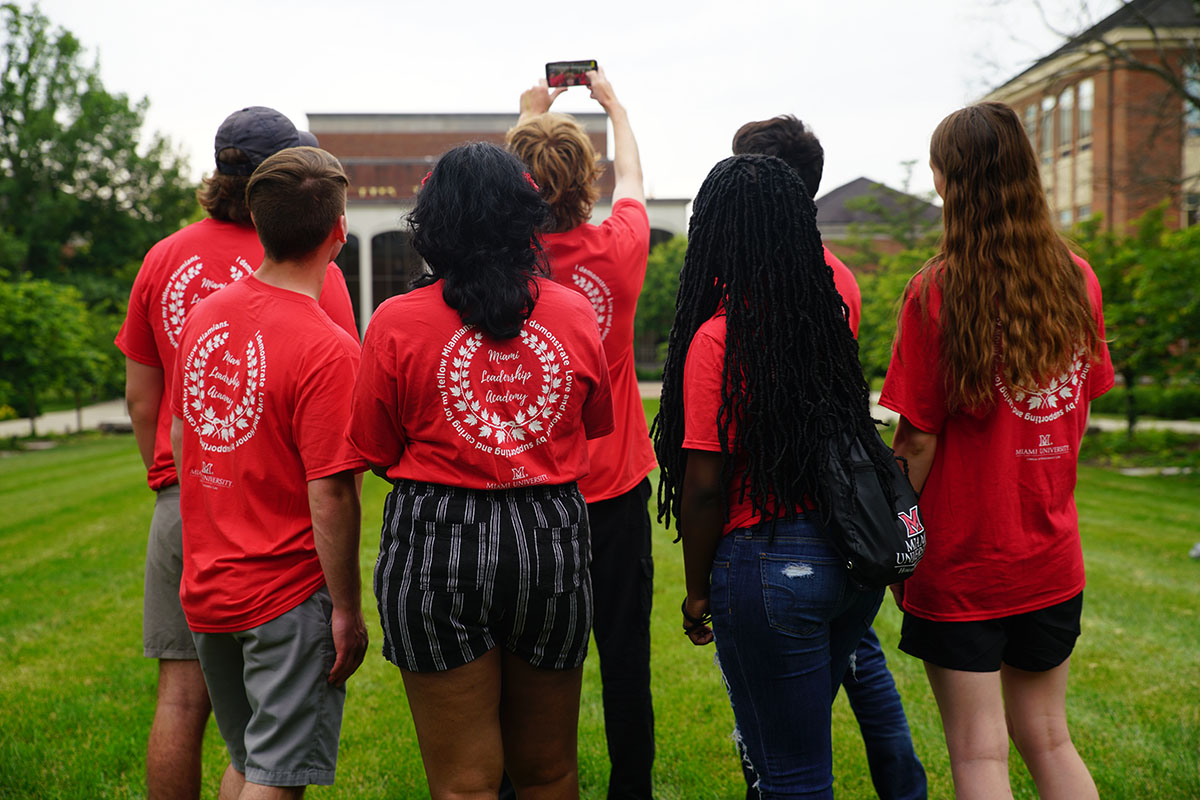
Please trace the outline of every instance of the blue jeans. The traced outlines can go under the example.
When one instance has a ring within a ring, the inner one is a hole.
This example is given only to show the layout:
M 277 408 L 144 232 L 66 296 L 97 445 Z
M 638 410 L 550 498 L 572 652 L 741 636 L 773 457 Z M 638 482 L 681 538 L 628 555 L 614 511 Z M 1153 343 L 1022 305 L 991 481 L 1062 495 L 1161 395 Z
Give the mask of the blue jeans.
M 842 678 L 847 697 L 860 727 L 872 780 L 880 800 L 926 800 L 927 784 L 924 768 L 914 750 L 910 731 L 901 701 L 878 639 L 873 630 L 869 628 L 855 651 L 853 662 Z
M 732 705 L 744 757 L 757 776 L 760 797 L 832 798 L 831 704 L 852 655 L 879 608 L 883 592 L 859 590 L 849 579 L 841 558 L 815 525 L 800 519 L 773 525 L 769 523 L 729 533 L 718 545 L 712 566 L 710 603 L 717 653 Z

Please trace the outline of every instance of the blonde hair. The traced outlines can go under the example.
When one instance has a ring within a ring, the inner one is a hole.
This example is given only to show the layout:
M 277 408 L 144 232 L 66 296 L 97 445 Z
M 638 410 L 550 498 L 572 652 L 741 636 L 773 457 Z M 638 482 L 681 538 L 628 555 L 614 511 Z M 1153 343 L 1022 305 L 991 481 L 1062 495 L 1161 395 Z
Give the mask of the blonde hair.
M 528 167 L 544 199 L 550 204 L 553 216 L 553 232 L 565 232 L 587 221 L 599 196 L 599 190 L 595 183 L 604 170 L 587 134 L 574 118 L 565 114 L 547 113 L 532 118 L 507 131 L 506 142 L 508 149 Z

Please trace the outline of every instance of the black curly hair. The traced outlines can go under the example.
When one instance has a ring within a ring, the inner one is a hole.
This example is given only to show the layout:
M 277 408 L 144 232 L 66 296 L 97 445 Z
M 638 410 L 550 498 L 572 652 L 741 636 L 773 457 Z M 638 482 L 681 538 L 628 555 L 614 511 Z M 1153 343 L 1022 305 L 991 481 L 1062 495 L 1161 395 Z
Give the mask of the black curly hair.
M 545 257 L 536 233 L 550 221 L 550 210 L 517 158 L 491 143 L 475 142 L 453 148 L 441 156 L 418 195 L 416 206 L 408 216 L 413 245 L 432 271 L 415 283 L 420 286 L 443 280 L 443 299 L 458 312 L 464 323 L 475 325 L 494 338 L 514 338 L 531 314 L 537 300 L 534 275 L 547 273 Z
M 685 466 L 683 388 L 684 365 L 692 339 L 700 326 L 723 309 L 727 328 L 718 427 L 724 485 L 732 486 L 735 459 L 745 465 L 738 490 L 765 519 L 791 519 L 806 498 L 815 503 L 827 523 L 832 500 L 820 478 L 832 446 L 849 470 L 849 443 L 857 433 L 882 476 L 893 455 L 874 438 L 868 390 L 857 356 L 857 344 L 846 321 L 846 307 L 835 287 L 832 271 L 825 261 L 813 203 L 799 175 L 783 161 L 772 156 L 744 155 L 721 160 L 710 172 L 696 197 L 664 373 L 661 406 L 651 431 L 661 472 L 658 490 L 658 517 L 669 525 L 672 514 L 678 518 Z

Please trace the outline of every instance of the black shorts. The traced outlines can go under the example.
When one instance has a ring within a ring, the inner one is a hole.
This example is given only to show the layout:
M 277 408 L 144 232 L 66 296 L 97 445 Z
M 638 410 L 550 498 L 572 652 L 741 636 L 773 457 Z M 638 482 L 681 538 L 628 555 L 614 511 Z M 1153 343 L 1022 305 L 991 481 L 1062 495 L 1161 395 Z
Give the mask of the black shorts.
M 400 480 L 389 495 L 385 504 L 379 556 L 374 570 L 374 585 L 384 636 L 383 655 L 403 669 L 420 672 L 445 671 L 468 663 L 499 645 L 536 667 L 566 670 L 580 666 L 586 656 L 593 610 L 589 572 L 590 544 L 586 506 L 575 484 L 490 491 Z
M 929 621 L 906 612 L 903 619 L 899 650 L 943 668 L 973 672 L 993 672 L 999 670 L 1002 663 L 1021 670 L 1041 672 L 1055 668 L 1069 657 L 1080 634 L 1080 621 L 1083 596 L 1081 592 L 1068 600 L 1040 610 L 996 619 L 962 622 Z

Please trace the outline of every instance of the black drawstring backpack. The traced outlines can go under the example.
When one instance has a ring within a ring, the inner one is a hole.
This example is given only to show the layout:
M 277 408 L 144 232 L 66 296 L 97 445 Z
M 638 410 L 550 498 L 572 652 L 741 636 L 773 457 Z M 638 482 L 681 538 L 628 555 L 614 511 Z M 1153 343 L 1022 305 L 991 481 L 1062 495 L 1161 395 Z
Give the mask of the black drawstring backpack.
M 819 519 L 834 546 L 844 559 L 851 579 L 863 589 L 881 590 L 910 576 L 924 554 L 926 537 L 920 514 L 917 495 L 907 477 L 907 462 L 901 467 L 903 459 L 891 460 L 886 479 L 896 500 L 891 502 L 882 479 L 858 435 L 846 434 L 854 437 L 849 450 L 853 476 L 848 475 L 836 447 L 831 443 L 822 478 L 834 503 Z M 877 432 L 873 431 L 878 446 L 887 448 Z

